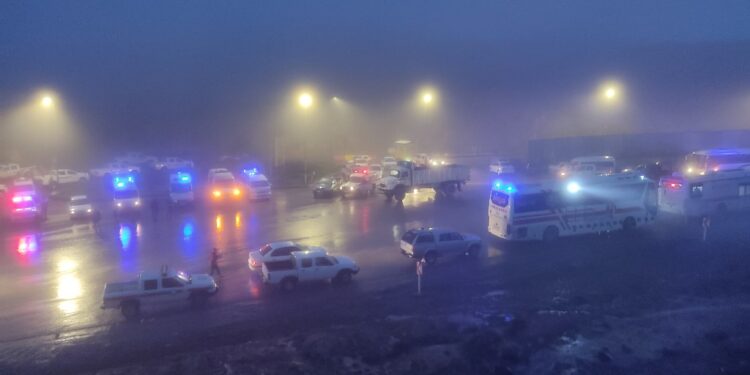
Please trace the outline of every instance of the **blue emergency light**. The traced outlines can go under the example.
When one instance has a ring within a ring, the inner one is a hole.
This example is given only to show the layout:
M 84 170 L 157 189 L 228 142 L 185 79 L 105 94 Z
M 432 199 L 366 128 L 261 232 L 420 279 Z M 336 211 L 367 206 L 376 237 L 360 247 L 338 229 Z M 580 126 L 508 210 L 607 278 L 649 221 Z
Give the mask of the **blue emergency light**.
M 118 176 L 114 177 L 113 184 L 116 189 L 124 189 L 129 184 L 133 184 L 134 182 L 134 178 L 131 174 L 127 176 Z
M 252 168 L 250 169 L 244 169 L 243 172 L 249 176 L 253 176 L 259 173 L 257 168 Z
M 191 177 L 189 174 L 180 172 L 176 175 L 178 175 L 178 182 L 184 184 L 189 184 L 191 181 Z
M 493 183 L 493 190 L 502 191 L 508 193 L 513 193 L 517 190 L 516 189 L 514 185 L 509 183 L 508 184 L 504 184 L 501 180 L 495 180 Z

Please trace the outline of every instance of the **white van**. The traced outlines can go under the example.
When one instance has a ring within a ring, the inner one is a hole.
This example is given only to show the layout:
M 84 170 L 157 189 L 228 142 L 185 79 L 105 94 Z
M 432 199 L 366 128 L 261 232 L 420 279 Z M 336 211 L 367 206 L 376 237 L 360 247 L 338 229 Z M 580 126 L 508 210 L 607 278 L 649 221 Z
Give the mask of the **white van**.
M 262 174 L 246 174 L 246 178 L 248 187 L 248 195 L 251 200 L 267 200 L 271 198 L 272 194 L 271 185 L 266 176 Z

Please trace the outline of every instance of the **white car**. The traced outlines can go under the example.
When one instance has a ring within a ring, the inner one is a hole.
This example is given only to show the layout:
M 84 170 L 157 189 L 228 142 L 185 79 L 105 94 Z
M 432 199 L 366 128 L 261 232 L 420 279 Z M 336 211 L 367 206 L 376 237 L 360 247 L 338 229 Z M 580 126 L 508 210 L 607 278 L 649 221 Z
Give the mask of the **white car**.
M 128 282 L 106 283 L 104 290 L 102 309 L 120 309 L 123 315 L 129 319 L 138 317 L 142 308 L 147 307 L 155 308 L 171 306 L 182 303 L 196 305 L 203 305 L 209 296 L 215 294 L 218 290 L 217 282 L 208 274 L 191 274 L 169 270 L 165 265 L 160 272 L 148 271 L 141 272 L 138 279 Z
M 140 173 L 140 168 L 136 166 L 129 164 L 118 162 L 108 163 L 105 167 L 91 169 L 89 172 L 90 176 L 99 177 L 111 176 L 120 174 L 135 173 Z
M 79 218 L 84 218 L 89 217 L 93 215 L 94 211 L 93 207 L 89 199 L 84 195 L 71 196 L 69 203 L 69 212 L 71 220 Z
M 375 193 L 375 185 L 367 174 L 363 174 L 355 173 L 350 176 L 348 181 L 341 186 L 341 193 L 344 198 L 369 197 Z
M 272 194 L 271 185 L 267 178 L 262 174 L 246 174 L 246 179 L 248 187 L 248 195 L 251 200 L 266 200 L 271 198 Z
M 495 160 L 490 163 L 489 170 L 491 173 L 498 174 L 511 174 L 515 173 L 515 168 L 513 164 L 507 161 Z
M 21 174 L 23 170 L 18 164 L 14 163 L 8 164 L 0 164 L 0 178 L 8 178 L 15 177 Z
M 248 267 L 253 271 L 259 271 L 262 267 L 264 263 L 269 262 L 287 261 L 291 259 L 291 254 L 298 251 L 311 250 L 326 252 L 324 248 L 316 246 L 306 246 L 290 241 L 281 241 L 277 242 L 273 242 L 265 245 L 258 250 L 249 251 L 248 262 Z
M 86 182 L 90 179 L 89 173 L 83 172 L 79 172 L 74 170 L 68 169 L 58 169 L 54 170 L 51 170 L 47 173 L 40 176 L 35 177 L 41 184 L 46 186 L 54 183 L 61 184 L 65 184 L 82 182 Z
M 154 168 L 159 170 L 166 169 L 168 170 L 193 168 L 194 164 L 192 160 L 183 159 L 175 157 L 166 157 L 159 161 L 154 164 Z
M 400 243 L 401 253 L 409 257 L 420 260 L 422 259 L 429 264 L 435 263 L 437 259 L 443 256 L 454 255 L 463 255 L 478 256 L 482 246 L 481 238 L 475 234 L 462 233 L 453 230 L 433 228 L 421 228 L 408 230 L 402 237 Z
M 115 162 L 124 163 L 122 164 L 139 165 L 150 164 L 152 165 L 157 162 L 157 158 L 153 156 L 146 155 L 142 153 L 138 152 L 128 152 L 123 156 L 115 158 Z
M 352 276 L 358 273 L 360 269 L 354 260 L 345 256 L 335 256 L 327 255 L 324 251 L 314 250 L 293 252 L 288 261 L 264 263 L 262 267 L 262 277 L 264 284 L 280 286 L 282 290 L 288 292 L 294 290 L 298 283 L 329 281 L 341 284 L 351 283 Z

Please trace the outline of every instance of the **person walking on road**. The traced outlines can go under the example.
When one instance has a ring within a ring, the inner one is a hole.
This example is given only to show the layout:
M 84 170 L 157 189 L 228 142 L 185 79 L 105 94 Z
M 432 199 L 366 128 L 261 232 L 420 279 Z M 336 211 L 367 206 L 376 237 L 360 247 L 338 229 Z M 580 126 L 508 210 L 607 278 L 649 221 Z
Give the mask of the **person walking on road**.
M 153 221 L 157 221 L 158 217 L 159 205 L 158 200 L 155 198 L 151 200 L 150 207 Z
M 218 251 L 218 249 L 214 247 L 212 250 L 211 255 L 211 266 L 210 275 L 213 276 L 215 271 L 219 276 L 221 276 L 221 272 L 219 267 L 218 265 L 218 261 L 221 257 L 221 256 Z

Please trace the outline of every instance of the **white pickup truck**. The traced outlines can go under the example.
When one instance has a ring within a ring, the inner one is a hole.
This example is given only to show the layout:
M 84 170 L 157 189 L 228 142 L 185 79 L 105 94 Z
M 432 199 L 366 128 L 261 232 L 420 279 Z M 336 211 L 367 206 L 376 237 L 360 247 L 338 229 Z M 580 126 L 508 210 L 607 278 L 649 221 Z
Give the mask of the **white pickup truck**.
M 54 170 L 51 170 L 47 173 L 35 177 L 34 179 L 44 186 L 47 186 L 51 184 L 67 184 L 72 183 L 85 182 L 89 180 L 89 174 L 85 172 L 80 172 L 68 169 L 58 169 Z
M 20 164 L 11 163 L 9 164 L 0 164 L 0 178 L 13 178 L 18 176 L 25 170 L 18 165 Z
M 263 282 L 268 285 L 279 285 L 283 291 L 288 292 L 294 290 L 299 282 L 329 281 L 340 284 L 346 284 L 351 282 L 352 276 L 359 272 L 359 267 L 351 258 L 344 256 L 332 256 L 321 250 L 309 250 L 305 251 L 292 252 L 289 261 L 265 262 L 262 267 Z
M 403 201 L 407 192 L 420 188 L 432 188 L 439 194 L 445 196 L 452 195 L 456 190 L 460 191 L 462 187 L 470 178 L 470 172 L 469 167 L 461 165 L 450 164 L 434 166 L 418 166 L 412 162 L 404 161 L 399 161 L 395 167 L 389 167 L 384 170 L 383 177 L 377 181 L 377 189 L 382 192 L 389 199 L 394 198 L 398 201 Z
M 120 309 L 123 315 L 129 319 L 137 318 L 142 308 L 164 308 L 176 305 L 189 304 L 195 306 L 199 306 L 205 303 L 208 297 L 218 291 L 218 287 L 215 281 L 209 274 L 191 274 L 169 270 L 165 265 L 160 272 L 147 271 L 141 272 L 137 280 L 126 282 L 107 283 L 104 289 L 102 309 Z

